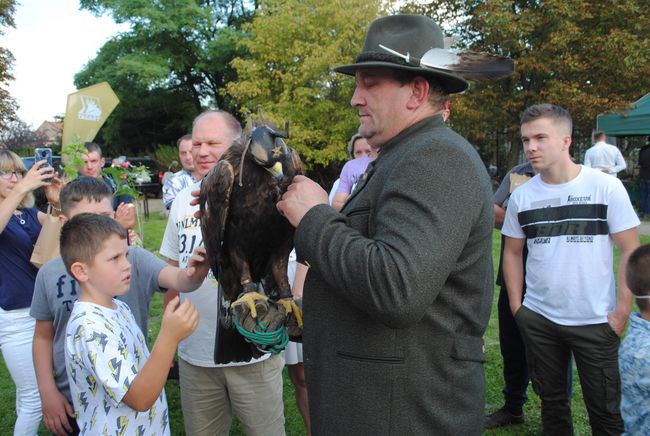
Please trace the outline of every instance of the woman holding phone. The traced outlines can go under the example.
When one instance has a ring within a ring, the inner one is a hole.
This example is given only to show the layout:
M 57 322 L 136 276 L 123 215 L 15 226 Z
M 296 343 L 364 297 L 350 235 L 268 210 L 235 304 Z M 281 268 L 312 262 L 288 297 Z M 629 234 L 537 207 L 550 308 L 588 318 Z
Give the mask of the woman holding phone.
M 0 150 L 0 348 L 7 367 L 16 386 L 16 410 L 17 418 L 14 429 L 14 435 L 33 435 L 37 433 L 41 417 L 41 406 L 32 357 L 32 344 L 35 322 L 29 313 L 37 270 L 29 261 L 46 215 L 33 207 L 33 191 L 44 185 L 47 198 L 56 214 L 60 209 L 58 201 L 61 181 L 44 160 L 37 162 L 28 172 L 19 156 L 8 150 Z

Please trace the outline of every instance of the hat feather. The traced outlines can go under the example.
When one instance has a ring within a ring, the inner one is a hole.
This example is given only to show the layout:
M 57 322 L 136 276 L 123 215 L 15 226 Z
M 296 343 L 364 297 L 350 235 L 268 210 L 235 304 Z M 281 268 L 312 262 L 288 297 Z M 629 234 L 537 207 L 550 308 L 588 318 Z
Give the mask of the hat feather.
M 455 51 L 439 48 L 432 48 L 426 52 L 420 61 L 420 65 L 425 68 L 442 71 L 451 72 L 459 75 L 468 80 L 496 80 L 511 76 L 514 71 L 515 62 L 510 58 L 484 53 L 468 51 Z

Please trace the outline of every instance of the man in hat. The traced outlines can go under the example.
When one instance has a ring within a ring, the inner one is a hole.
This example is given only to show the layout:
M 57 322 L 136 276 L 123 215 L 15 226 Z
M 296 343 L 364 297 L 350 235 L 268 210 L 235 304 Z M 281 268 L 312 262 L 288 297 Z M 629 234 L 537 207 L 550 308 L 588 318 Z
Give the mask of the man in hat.
M 313 434 L 482 434 L 485 397 L 483 336 L 490 314 L 493 284 L 491 249 L 493 218 L 492 190 L 487 172 L 473 146 L 445 126 L 442 116 L 448 93 L 462 92 L 468 85 L 465 80 L 445 70 L 426 69 L 419 60 L 430 48 L 443 48 L 443 34 L 433 21 L 420 15 L 398 15 L 378 19 L 371 24 L 364 47 L 355 64 L 338 67 L 337 72 L 356 76 L 356 88 L 350 103 L 359 110 L 360 132 L 372 146 L 382 148 L 378 158 L 373 161 L 339 214 L 329 206 L 327 193 L 310 179 L 298 175 L 276 207 L 296 228 L 295 242 L 298 257 L 310 265 L 304 289 L 305 325 L 303 338 Z

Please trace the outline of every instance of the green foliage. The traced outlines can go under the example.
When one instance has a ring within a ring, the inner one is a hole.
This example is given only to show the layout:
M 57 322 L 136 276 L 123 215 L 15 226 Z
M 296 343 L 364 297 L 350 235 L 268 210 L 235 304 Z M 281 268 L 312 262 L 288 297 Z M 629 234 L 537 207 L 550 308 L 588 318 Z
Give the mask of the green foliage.
M 164 145 L 158 145 L 154 152 L 154 157 L 157 162 L 160 166 L 163 171 L 169 169 L 172 163 L 176 162 L 178 166 L 178 149 L 176 146 Z
M 243 111 L 250 110 L 261 104 L 267 117 L 278 125 L 291 122 L 289 144 L 297 150 L 308 167 L 327 165 L 345 159 L 345 144 L 358 127 L 358 117 L 349 102 L 353 91 L 354 79 L 330 71 L 332 67 L 352 62 L 361 49 L 368 24 L 380 14 L 379 3 L 371 0 L 322 2 L 317 0 L 262 0 L 254 20 L 243 28 L 250 35 L 239 43 L 248 55 L 236 58 L 232 63 L 238 75 L 238 80 L 227 84 L 227 92 L 241 107 Z
M 77 178 L 79 171 L 85 164 L 83 157 L 88 151 L 84 144 L 73 140 L 70 144 L 62 147 L 61 154 L 62 161 L 64 165 L 62 167 L 66 181 L 71 181 Z
M 97 14 L 109 14 L 119 23 L 129 23 L 131 28 L 106 43 L 95 58 L 75 77 L 75 84 L 79 87 L 107 80 L 122 101 L 100 132 L 98 141 L 106 143 L 111 153 L 136 154 L 153 151 L 156 144 L 172 144 L 190 128 L 192 119 L 207 105 L 233 111 L 234 107 L 230 97 L 218 91 L 229 81 L 237 79 L 229 61 L 240 53 L 235 42 L 241 37 L 240 25 L 251 18 L 251 2 L 240 0 L 171 0 L 152 2 L 133 0 L 116 1 L 108 0 L 81 0 L 81 7 Z
M 495 144 L 499 143 L 498 154 L 506 154 L 508 142 L 511 146 L 507 162 L 501 162 L 502 172 L 515 164 L 521 148 L 519 137 L 519 118 L 522 111 L 532 104 L 549 102 L 563 106 L 570 111 L 574 119 L 574 143 L 578 149 L 590 146 L 589 138 L 599 113 L 623 107 L 642 96 L 650 87 L 650 40 L 645 35 L 650 25 L 650 3 L 643 0 L 605 0 L 597 2 L 586 0 L 566 1 L 562 0 L 536 1 L 510 0 L 485 1 L 473 0 L 433 0 L 424 5 L 409 6 L 407 10 L 429 14 L 440 24 L 459 37 L 458 46 L 510 56 L 518 62 L 513 78 L 496 82 L 473 83 L 469 91 L 452 99 L 451 122 L 454 128 L 480 147 L 483 155 L 495 159 Z
M 0 47 L 0 129 L 4 129 L 8 123 L 15 119 L 16 115 L 17 103 L 11 96 L 9 92 L 6 88 L 9 82 L 13 80 L 11 72 L 12 64 L 14 59 L 12 53 L 4 47 Z M 15 12 L 15 8 L 16 4 L 15 0 L 0 0 L 0 36 L 4 35 L 4 27 L 15 27 L 13 16 Z
M 109 82 L 120 100 L 120 104 L 116 108 L 97 135 L 96 141 L 107 145 L 104 153 L 112 155 L 136 155 L 153 151 L 156 144 L 171 144 L 186 132 L 198 110 L 192 97 L 187 91 L 181 88 L 153 88 L 150 76 L 146 74 L 146 65 L 140 73 L 136 73 L 137 68 L 128 61 L 121 60 L 125 52 L 119 41 L 114 40 L 106 43 L 100 50 L 98 54 L 75 78 L 75 85 L 80 88 L 104 81 Z
M 130 196 L 135 199 L 139 198 L 141 194 L 136 188 L 136 184 L 141 183 L 147 183 L 151 181 L 151 176 L 147 167 L 143 165 L 134 166 L 127 161 L 117 165 L 113 165 L 102 170 L 102 175 L 112 178 L 117 184 L 117 188 L 113 194 L 115 197 L 124 196 Z

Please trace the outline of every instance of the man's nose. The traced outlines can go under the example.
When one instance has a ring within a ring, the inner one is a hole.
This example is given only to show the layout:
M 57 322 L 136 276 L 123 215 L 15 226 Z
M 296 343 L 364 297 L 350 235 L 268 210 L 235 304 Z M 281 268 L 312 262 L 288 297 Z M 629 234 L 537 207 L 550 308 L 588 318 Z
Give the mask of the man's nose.
M 358 86 L 356 86 L 350 102 L 351 106 L 356 107 L 361 105 L 364 104 L 364 100 L 361 95 L 361 91 L 360 91 Z
M 207 143 L 202 143 L 200 147 L 199 148 L 199 156 L 205 156 L 209 155 L 209 150 L 210 148 Z

